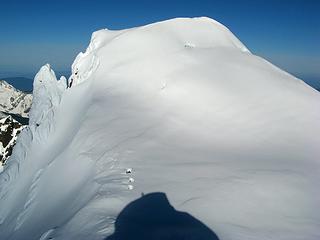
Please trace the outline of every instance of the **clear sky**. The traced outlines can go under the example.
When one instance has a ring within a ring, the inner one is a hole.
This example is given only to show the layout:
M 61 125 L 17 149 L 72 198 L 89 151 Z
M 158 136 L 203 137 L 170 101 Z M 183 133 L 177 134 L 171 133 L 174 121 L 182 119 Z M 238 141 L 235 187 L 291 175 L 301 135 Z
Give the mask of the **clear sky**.
M 252 52 L 265 58 L 280 67 L 302 78 L 320 78 L 320 0 L 193 0 L 159 0 L 147 1 L 81 0 L 47 0 L 9 0 L 0 2 L 0 77 L 9 76 L 19 76 L 32 77 L 43 64 L 50 63 L 57 72 L 68 72 L 73 61 L 78 52 L 85 50 L 92 32 L 102 28 L 117 29 L 128 28 L 176 17 L 208 16 L 215 19 L 227 26 Z

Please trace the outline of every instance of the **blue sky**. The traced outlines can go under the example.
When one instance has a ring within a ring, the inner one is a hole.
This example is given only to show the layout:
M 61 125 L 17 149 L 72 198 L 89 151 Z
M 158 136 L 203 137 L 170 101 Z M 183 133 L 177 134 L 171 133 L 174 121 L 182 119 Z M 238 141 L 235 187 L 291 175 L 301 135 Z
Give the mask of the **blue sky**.
M 227 26 L 252 52 L 265 58 L 280 67 L 300 77 L 314 79 L 320 77 L 320 0 L 241 0 L 197 0 L 171 1 L 165 0 L 143 1 L 83 0 L 71 1 L 51 0 L 27 0 L 23 1 L 9 0 L 0 2 L 0 77 L 9 76 L 18 76 L 32 77 L 43 64 L 49 62 L 57 72 L 67 72 L 77 53 L 85 49 L 89 41 L 92 32 L 102 28 L 117 29 L 128 28 L 176 17 L 208 16 L 215 19 Z

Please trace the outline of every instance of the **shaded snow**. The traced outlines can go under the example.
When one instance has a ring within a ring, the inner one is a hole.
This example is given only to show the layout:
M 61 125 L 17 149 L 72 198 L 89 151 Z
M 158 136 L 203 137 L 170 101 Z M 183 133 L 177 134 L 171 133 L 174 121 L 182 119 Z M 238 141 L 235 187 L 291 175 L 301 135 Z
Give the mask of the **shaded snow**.
M 213 230 L 221 240 L 288 239 L 318 240 L 320 220 L 319 208 L 320 196 L 318 189 L 319 175 L 320 112 L 319 108 L 320 94 L 302 82 L 259 57 L 252 55 L 242 43 L 225 27 L 213 20 L 206 18 L 180 18 L 132 29 L 117 31 L 101 30 L 94 33 L 87 51 L 78 55 L 72 67 L 72 87 L 67 89 L 65 79 L 57 81 L 49 65 L 43 67 L 37 75 L 34 84 L 34 102 L 30 115 L 30 127 L 22 132 L 8 166 L 0 177 L 0 235 L 1 239 L 55 239 L 103 239 L 113 233 L 115 220 L 125 206 L 140 197 L 142 193 L 164 192 L 174 209 L 187 212 Z

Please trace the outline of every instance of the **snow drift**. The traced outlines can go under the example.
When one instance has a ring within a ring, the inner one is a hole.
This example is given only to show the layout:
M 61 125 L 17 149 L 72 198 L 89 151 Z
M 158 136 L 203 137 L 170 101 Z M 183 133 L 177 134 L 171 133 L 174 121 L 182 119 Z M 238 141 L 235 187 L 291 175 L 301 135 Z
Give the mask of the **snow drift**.
M 319 147 L 320 139 L 320 94 L 299 80 L 250 52 L 226 27 L 209 18 L 180 18 L 131 29 L 117 31 L 101 30 L 94 33 L 87 51 L 79 54 L 72 66 L 72 74 L 69 79 L 72 87 L 66 89 L 66 79 L 57 80 L 49 65 L 43 66 L 35 78 L 33 106 L 30 115 L 30 125 L 21 133 L 7 167 L 0 176 L 0 239 L 104 239 L 112 235 L 124 208 L 143 194 L 162 192 L 176 211 L 186 212 L 212 230 L 222 240 L 274 239 L 279 240 L 319 240 L 320 216 L 319 212 L 320 194 L 318 188 L 320 177 Z

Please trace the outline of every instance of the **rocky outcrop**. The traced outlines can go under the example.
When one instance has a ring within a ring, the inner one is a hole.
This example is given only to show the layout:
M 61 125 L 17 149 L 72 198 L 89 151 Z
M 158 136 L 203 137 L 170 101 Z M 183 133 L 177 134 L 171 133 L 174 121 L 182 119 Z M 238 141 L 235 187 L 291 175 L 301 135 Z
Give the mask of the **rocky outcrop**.
M 11 155 L 13 147 L 19 134 L 24 127 L 24 126 L 17 121 L 15 120 L 9 115 L 10 116 L 0 119 L 0 165 L 3 165 L 9 157 Z

